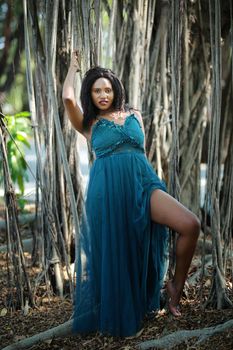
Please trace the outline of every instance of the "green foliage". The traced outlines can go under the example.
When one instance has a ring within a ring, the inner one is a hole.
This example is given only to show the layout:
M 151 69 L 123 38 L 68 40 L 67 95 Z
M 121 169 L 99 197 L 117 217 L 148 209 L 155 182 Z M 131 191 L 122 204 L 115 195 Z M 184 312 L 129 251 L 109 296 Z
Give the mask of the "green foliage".
M 25 54 L 23 51 L 20 56 L 21 57 L 20 61 L 20 65 L 19 69 L 15 75 L 14 73 L 14 82 L 7 91 L 6 96 L 3 102 L 3 106 L 2 107 L 5 114 L 9 114 L 12 115 L 16 112 L 14 111 L 19 111 L 24 109 L 28 109 L 28 101 L 27 88 L 25 76 L 26 72 L 26 63 Z M 6 74 L 2 74 L 0 78 L 0 87 L 5 81 L 7 77 Z
M 3 94 L 2 102 L 4 105 L 4 113 L 13 114 L 17 111 L 28 109 L 28 100 L 26 91 L 27 91 L 26 81 L 25 77 L 26 63 L 24 47 L 23 24 L 23 1 L 4 1 L 0 0 L 0 79 L 0 89 Z
M 10 115 L 6 116 L 6 122 L 10 135 L 7 136 L 7 140 L 6 144 L 8 160 L 11 176 L 13 182 L 18 185 L 20 191 L 20 195 L 24 195 L 24 184 L 25 180 L 28 181 L 28 177 L 26 172 L 27 166 L 25 159 L 25 154 L 24 150 L 26 146 L 26 148 L 30 149 L 30 144 L 29 140 L 31 136 L 30 117 L 30 112 L 22 112 L 14 115 Z M 0 181 L 2 184 L 3 178 L 1 173 Z

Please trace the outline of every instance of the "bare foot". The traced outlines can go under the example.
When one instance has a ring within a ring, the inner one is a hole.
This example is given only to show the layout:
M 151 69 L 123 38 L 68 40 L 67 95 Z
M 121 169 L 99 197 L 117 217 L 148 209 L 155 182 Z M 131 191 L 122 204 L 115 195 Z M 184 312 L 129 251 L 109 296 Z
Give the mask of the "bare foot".
M 173 316 L 178 317 L 182 316 L 180 311 L 179 308 L 180 294 L 182 294 L 177 290 L 172 281 L 168 281 L 167 284 L 167 288 L 166 286 L 168 297 L 168 306 L 169 310 Z

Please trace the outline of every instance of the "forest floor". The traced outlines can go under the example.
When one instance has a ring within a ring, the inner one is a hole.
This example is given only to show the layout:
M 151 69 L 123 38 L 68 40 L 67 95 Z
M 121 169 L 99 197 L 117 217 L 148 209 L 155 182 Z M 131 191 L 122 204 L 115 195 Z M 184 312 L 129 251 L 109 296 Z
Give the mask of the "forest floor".
M 203 309 L 203 304 L 208 295 L 210 288 L 210 281 L 207 280 L 203 290 L 203 298 L 200 302 L 200 291 L 198 286 L 186 288 L 186 292 L 182 299 L 181 305 L 182 317 L 175 318 L 163 310 L 153 318 L 144 322 L 144 329 L 142 333 L 139 337 L 130 339 L 107 337 L 97 334 L 92 334 L 84 337 L 78 336 L 70 338 L 56 339 L 38 344 L 30 348 L 34 350 L 74 350 L 78 349 L 89 350 L 105 349 L 128 350 L 136 350 L 138 344 L 147 340 L 158 339 L 166 335 L 179 330 L 191 330 L 214 326 L 225 322 L 233 318 L 233 310 L 229 309 L 223 310 Z M 0 349 L 15 342 L 61 324 L 70 319 L 72 312 L 72 304 L 70 298 L 65 298 L 62 300 L 56 296 L 47 297 L 45 286 L 41 286 L 37 291 L 36 302 L 37 308 L 30 308 L 25 316 L 21 310 L 15 311 L 7 309 L 7 298 L 8 294 L 7 281 L 7 270 L 6 253 L 0 253 Z M 195 338 L 173 348 L 177 350 L 188 349 L 196 349 L 205 350 L 209 349 L 222 350 L 233 350 L 233 335 L 232 328 L 210 338 L 201 344 L 195 344 Z M 32 279 L 38 275 L 38 268 L 30 267 L 30 256 L 27 254 L 28 272 Z M 229 289 L 229 298 L 233 301 L 232 286 L 229 281 L 230 288 Z M 5 240 L 2 233 L 0 233 L 0 246 Z

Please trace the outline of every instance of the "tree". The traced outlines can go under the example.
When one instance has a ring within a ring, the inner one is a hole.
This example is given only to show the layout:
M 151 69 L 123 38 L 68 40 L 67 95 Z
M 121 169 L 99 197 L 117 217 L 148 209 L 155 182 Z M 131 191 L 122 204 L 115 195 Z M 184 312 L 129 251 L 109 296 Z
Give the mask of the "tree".
M 8 296 L 8 308 L 19 308 L 24 309 L 25 305 L 30 303 L 33 306 L 35 306 L 30 280 L 27 272 L 24 254 L 23 252 L 22 239 L 19 228 L 16 199 L 9 168 L 9 163 L 7 155 L 6 136 L 6 125 L 0 116 L 0 157 L 3 167 L 4 191 L 4 197 L 6 205 L 5 211 L 6 225 L 8 256 L 8 262 L 7 266 L 8 276 L 8 287 L 9 291 Z M 0 109 L 0 115 L 2 116 L 1 107 Z

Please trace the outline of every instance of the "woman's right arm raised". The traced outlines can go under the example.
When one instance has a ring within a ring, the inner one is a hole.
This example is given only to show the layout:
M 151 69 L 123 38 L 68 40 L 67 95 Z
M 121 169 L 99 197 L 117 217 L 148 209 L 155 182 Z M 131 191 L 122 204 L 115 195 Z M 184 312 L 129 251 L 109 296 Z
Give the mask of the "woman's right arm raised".
M 63 103 L 64 105 L 69 118 L 74 128 L 81 133 L 83 133 L 83 114 L 81 110 L 76 101 L 74 89 L 74 81 L 76 72 L 80 70 L 80 55 L 78 51 L 74 51 L 72 54 L 70 65 L 67 75 L 64 82 L 62 94 Z

